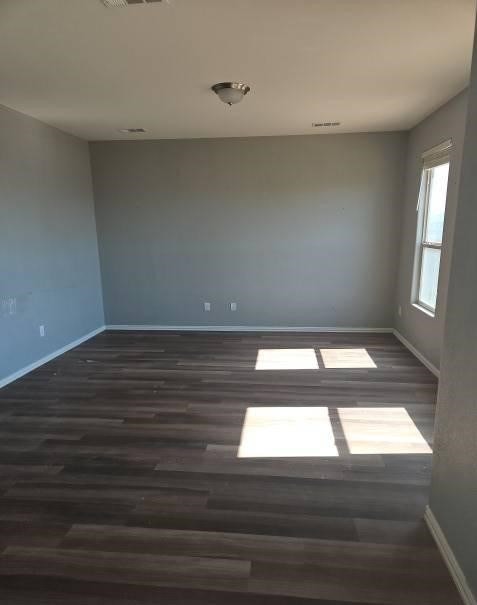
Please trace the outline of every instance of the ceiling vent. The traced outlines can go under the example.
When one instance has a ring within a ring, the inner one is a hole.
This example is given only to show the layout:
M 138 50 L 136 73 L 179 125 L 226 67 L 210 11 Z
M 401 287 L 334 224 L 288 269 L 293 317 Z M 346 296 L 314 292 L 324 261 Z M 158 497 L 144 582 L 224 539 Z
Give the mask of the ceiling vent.
M 130 5 L 159 3 L 164 0 L 101 0 L 106 7 L 111 8 L 126 7 Z
M 312 126 L 317 128 L 330 127 L 335 127 L 340 125 L 341 123 L 338 121 L 334 122 L 329 122 L 313 123 Z

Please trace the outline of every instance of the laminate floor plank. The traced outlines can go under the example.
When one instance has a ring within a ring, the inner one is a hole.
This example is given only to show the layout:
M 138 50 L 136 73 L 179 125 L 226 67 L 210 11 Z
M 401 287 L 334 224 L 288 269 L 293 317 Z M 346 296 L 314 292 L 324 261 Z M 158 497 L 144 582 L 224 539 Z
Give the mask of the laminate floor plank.
M 459 594 L 423 521 L 431 473 L 436 378 L 390 334 L 296 333 L 114 332 L 108 330 L 0 390 L 0 601 L 13 605 L 342 605 L 459 605 Z

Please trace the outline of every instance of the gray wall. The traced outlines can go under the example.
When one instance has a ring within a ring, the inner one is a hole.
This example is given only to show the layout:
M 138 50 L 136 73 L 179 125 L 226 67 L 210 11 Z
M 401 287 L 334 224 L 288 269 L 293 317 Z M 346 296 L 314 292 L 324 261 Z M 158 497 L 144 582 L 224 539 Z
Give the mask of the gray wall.
M 90 166 L 87 144 L 24 115 L 0 107 L 0 380 L 104 324 Z M 46 336 L 40 339 L 39 324 L 46 325 Z
M 394 324 L 398 331 L 420 351 L 432 363 L 439 369 L 445 317 L 453 235 L 458 193 L 467 106 L 467 91 L 464 91 L 417 126 L 410 132 L 406 166 L 402 234 L 397 299 L 394 309 Z M 449 138 L 453 140 L 442 254 L 437 305 L 435 317 L 431 317 L 411 304 L 411 295 L 417 224 L 417 206 L 422 166 L 422 153 Z M 400 304 L 403 316 L 398 316 L 397 309 Z
M 110 324 L 318 326 L 392 327 L 402 196 L 402 174 L 407 135 L 401 133 L 177 141 L 103 142 L 90 144 L 91 150 L 106 320 Z M 230 313 L 226 307 L 228 302 L 238 302 L 238 312 Z M 203 301 L 212 302 L 212 313 L 203 312 Z
M 443 351 L 441 377 L 438 400 L 434 462 L 430 505 L 477 598 L 477 312 L 477 74 L 477 43 L 475 49 L 461 181 L 456 222 Z

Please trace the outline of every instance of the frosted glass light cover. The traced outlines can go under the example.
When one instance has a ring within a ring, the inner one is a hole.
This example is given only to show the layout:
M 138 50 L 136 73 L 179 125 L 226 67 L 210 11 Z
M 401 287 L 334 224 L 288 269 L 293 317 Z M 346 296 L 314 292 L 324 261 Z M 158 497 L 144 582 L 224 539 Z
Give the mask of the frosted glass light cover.
M 221 100 L 225 103 L 230 104 L 237 104 L 242 100 L 244 95 L 242 91 L 234 88 L 224 88 L 219 90 L 217 94 Z
M 231 105 L 239 103 L 243 98 L 250 90 L 249 86 L 241 82 L 223 82 L 213 85 L 212 89 L 219 97 L 224 103 Z

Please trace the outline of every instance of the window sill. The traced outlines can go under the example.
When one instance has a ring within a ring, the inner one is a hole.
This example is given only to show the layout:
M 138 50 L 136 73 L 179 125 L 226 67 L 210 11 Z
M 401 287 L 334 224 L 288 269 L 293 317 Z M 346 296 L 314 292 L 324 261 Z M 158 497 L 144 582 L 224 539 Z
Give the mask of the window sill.
M 435 319 L 435 312 L 433 312 L 426 308 L 422 306 L 417 303 L 412 303 L 412 306 L 416 309 L 420 311 L 431 318 Z

